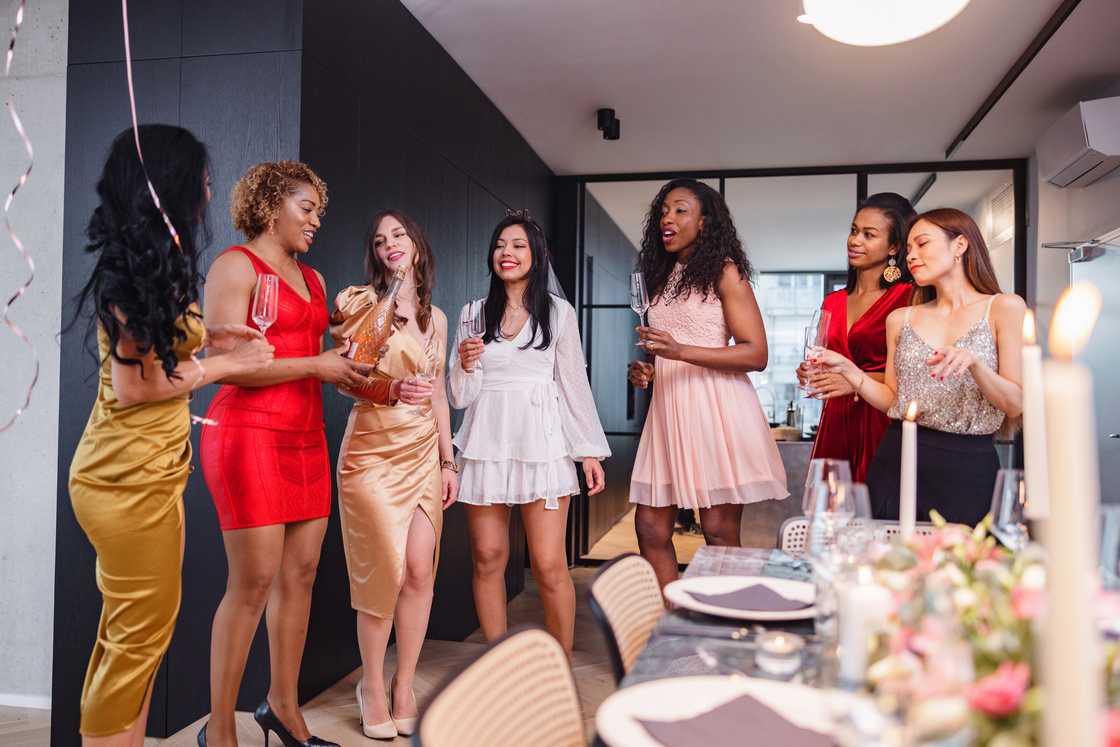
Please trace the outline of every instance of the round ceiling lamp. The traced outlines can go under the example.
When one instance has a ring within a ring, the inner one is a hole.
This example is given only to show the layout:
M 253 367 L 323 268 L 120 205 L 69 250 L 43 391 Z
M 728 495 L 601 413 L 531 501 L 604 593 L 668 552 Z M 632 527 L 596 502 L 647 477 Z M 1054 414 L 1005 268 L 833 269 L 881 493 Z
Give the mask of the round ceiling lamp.
M 971 0 L 803 0 L 803 14 L 796 20 L 813 25 L 822 34 L 841 43 L 860 46 L 882 46 L 900 43 L 928 34 L 950 21 L 966 7 Z

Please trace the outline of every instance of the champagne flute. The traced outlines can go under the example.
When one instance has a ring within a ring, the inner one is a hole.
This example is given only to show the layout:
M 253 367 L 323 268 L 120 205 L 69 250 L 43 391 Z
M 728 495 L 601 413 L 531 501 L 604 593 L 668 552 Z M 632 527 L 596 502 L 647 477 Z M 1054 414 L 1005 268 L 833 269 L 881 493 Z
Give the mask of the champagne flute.
M 831 322 L 831 311 L 820 309 L 814 312 L 809 326 L 805 328 L 804 349 L 804 360 L 808 361 L 820 351 L 827 348 L 828 334 Z M 814 394 L 810 385 L 807 381 L 801 387 L 806 397 L 810 397 Z M 819 372 L 819 368 L 815 366 L 809 366 L 810 375 L 814 375 Z
M 474 302 L 471 307 L 466 318 L 462 320 L 461 326 L 462 336 L 465 339 L 480 337 L 484 334 L 485 328 L 482 302 Z
M 635 313 L 639 315 L 641 326 L 648 326 L 646 319 L 646 313 L 650 306 L 650 302 L 646 285 L 643 273 L 639 272 L 635 272 L 630 275 L 630 306 Z
M 262 334 L 266 333 L 267 329 L 276 322 L 278 313 L 279 277 L 273 274 L 259 274 L 257 279 L 251 314 L 252 319 Z

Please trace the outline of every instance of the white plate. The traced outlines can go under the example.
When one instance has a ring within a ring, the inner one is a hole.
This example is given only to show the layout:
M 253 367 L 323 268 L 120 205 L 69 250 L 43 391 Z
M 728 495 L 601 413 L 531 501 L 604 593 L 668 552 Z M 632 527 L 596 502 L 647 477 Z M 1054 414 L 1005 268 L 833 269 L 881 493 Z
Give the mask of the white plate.
M 728 618 L 762 621 L 785 621 L 812 618 L 816 613 L 813 603 L 815 599 L 815 590 L 812 584 L 793 580 L 758 576 L 703 576 L 679 579 L 667 585 L 664 590 L 665 597 L 675 605 L 698 612 Z M 688 593 L 716 594 L 727 593 L 755 584 L 763 585 L 788 598 L 810 603 L 809 607 L 800 610 L 782 611 L 747 610 L 729 608 L 701 602 Z
M 821 690 L 798 684 L 737 676 L 698 676 L 659 679 L 618 690 L 600 705 L 596 718 L 597 735 L 610 747 L 662 747 L 652 738 L 638 720 L 673 720 L 695 717 L 746 693 L 798 726 L 828 734 L 833 730 L 834 714 L 844 710 L 850 696 L 839 691 Z

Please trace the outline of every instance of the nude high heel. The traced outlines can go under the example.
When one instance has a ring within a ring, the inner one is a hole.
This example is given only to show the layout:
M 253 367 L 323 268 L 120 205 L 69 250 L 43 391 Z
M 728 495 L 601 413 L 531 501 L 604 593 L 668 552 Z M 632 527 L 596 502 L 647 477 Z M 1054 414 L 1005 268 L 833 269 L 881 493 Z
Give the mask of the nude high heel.
M 390 699 L 389 701 L 390 715 L 394 722 L 398 733 L 403 736 L 410 736 L 414 733 L 418 721 L 418 717 L 401 718 L 393 716 L 393 688 L 391 684 L 390 689 Z M 410 692 L 413 702 L 415 702 L 415 695 L 410 687 Z
M 366 723 L 364 717 L 364 706 L 362 692 L 362 682 L 359 680 L 356 687 L 356 696 L 359 709 L 360 718 L 363 734 L 367 737 L 374 739 L 395 739 L 398 735 L 398 729 L 392 717 L 390 708 L 390 717 L 387 721 L 371 725 Z

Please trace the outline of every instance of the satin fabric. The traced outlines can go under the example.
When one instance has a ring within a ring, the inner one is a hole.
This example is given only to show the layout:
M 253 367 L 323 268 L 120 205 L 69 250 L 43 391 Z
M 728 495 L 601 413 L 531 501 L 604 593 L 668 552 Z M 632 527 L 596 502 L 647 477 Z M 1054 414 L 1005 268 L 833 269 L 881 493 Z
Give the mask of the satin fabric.
M 890 421 L 887 415 L 874 408 L 856 394 L 830 399 L 825 403 L 811 458 L 829 458 L 848 460 L 854 482 L 864 482 L 870 465 Z M 912 290 L 911 284 L 902 283 L 892 286 L 863 313 L 848 330 L 847 303 L 847 290 L 836 291 L 825 296 L 821 309 L 831 312 L 827 347 L 853 361 L 862 371 L 881 373 L 885 370 L 887 351 L 885 320 L 893 310 L 909 305 Z
M 397 331 L 389 338 L 388 347 L 373 375 L 375 383 L 364 389 L 352 408 L 340 451 L 337 474 L 342 535 L 348 570 L 352 608 L 382 618 L 392 617 L 403 580 L 406 539 L 415 510 L 419 507 L 432 523 L 435 536 L 435 559 L 437 567 L 442 526 L 442 487 L 437 425 L 430 401 L 420 405 L 386 404 L 388 385 L 395 379 L 403 379 L 422 371 L 429 355 L 442 363 L 442 357 L 433 336 L 426 348 L 408 332 Z M 347 288 L 338 295 L 330 332 L 338 345 L 354 335 L 376 303 L 376 293 L 368 286 Z
M 330 465 L 322 412 L 322 384 L 312 376 L 267 386 L 245 387 L 229 384 L 221 386 L 206 415 L 219 425 L 204 425 L 200 441 L 200 464 L 223 531 L 320 519 L 329 515 L 331 499 Z M 267 329 L 266 338 L 275 348 L 275 359 L 318 356 L 329 320 L 324 291 L 314 271 L 302 263 L 298 264 L 311 298 L 305 301 L 287 282 L 280 278 L 277 320 Z M 246 254 L 258 275 L 275 273 L 267 264 L 245 247 L 232 247 L 226 251 Z M 245 324 L 256 328 L 249 310 Z
M 113 392 L 108 335 L 98 328 L 98 345 L 101 364 L 97 397 L 70 468 L 69 491 L 75 516 L 97 553 L 96 581 L 104 599 L 96 640 L 87 671 L 81 701 L 80 733 L 89 737 L 108 736 L 128 730 L 137 720 L 161 659 L 169 645 L 180 605 L 183 540 L 183 492 L 191 469 L 190 418 L 187 396 L 163 401 L 122 406 Z M 174 347 L 181 362 L 202 344 L 203 326 L 200 321 L 178 326 L 187 333 L 187 339 Z

